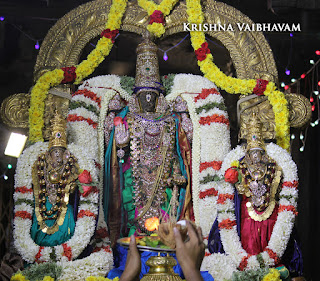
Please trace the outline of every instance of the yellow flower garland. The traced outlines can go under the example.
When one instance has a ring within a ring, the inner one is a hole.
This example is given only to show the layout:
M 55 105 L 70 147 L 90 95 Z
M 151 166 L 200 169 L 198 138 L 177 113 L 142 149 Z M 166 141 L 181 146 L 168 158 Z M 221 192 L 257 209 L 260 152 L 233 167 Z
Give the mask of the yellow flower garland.
M 170 14 L 170 13 L 174 6 L 179 0 L 163 0 L 159 5 L 154 3 L 153 1 L 147 0 L 138 0 L 138 5 L 145 10 L 148 14 L 150 17 L 154 12 L 154 11 L 158 10 L 162 12 L 164 17 Z M 163 24 L 159 23 L 152 23 L 147 26 L 148 31 L 158 37 L 160 37 L 165 31 Z
M 214 64 L 212 54 L 207 54 L 206 58 L 200 62 L 198 59 L 198 64 L 205 77 L 216 84 L 219 87 L 232 94 L 240 94 L 247 95 L 252 93 L 256 85 L 257 81 L 254 79 L 243 80 L 245 79 L 239 79 L 227 76 Z M 289 129 L 290 129 L 289 122 L 289 112 L 286 99 L 283 93 L 277 90 L 275 85 L 273 82 L 269 82 L 264 92 L 273 108 L 276 126 L 276 136 L 278 145 L 288 150 L 290 146 Z M 187 11 L 189 23 L 202 24 L 204 19 L 200 0 L 187 0 Z M 195 51 L 200 48 L 202 44 L 206 42 L 205 36 L 204 32 L 192 31 L 190 33 L 192 45 Z
M 274 268 L 272 268 L 268 271 L 270 272 L 264 276 L 262 280 L 263 281 L 281 281 L 280 274 L 278 270 Z
M 44 124 L 43 116 L 44 112 L 44 103 L 48 90 L 52 87 L 59 85 L 64 78 L 64 72 L 60 68 L 46 73 L 39 78 L 32 90 L 29 113 L 29 140 L 32 142 L 43 141 L 42 131 Z M 198 65 L 206 78 L 213 82 L 219 87 L 232 94 L 242 94 L 247 95 L 252 93 L 257 81 L 253 79 L 245 80 L 234 78 L 227 76 L 214 64 L 212 55 L 208 53 L 206 57 L 203 61 L 198 61 Z M 289 113 L 286 100 L 283 93 L 277 90 L 274 82 L 269 82 L 264 92 L 273 108 L 276 126 L 276 135 L 278 144 L 288 150 L 290 145 L 289 132 Z M 75 84 L 79 84 L 83 79 L 90 75 L 109 53 L 113 45 L 112 40 L 108 38 L 102 37 L 98 42 L 96 48 L 88 55 L 87 59 L 80 63 L 76 68 L 76 77 Z M 112 2 L 106 25 L 106 29 L 114 30 L 120 28 L 121 20 L 126 8 L 127 0 L 118 0 Z M 138 4 L 147 11 L 148 15 L 152 15 L 155 10 L 160 10 L 164 16 L 168 15 L 178 0 L 164 0 L 158 5 L 149 0 L 138 0 Z M 187 0 L 187 7 L 188 19 L 190 23 L 202 24 L 204 18 L 200 0 Z M 200 48 L 202 44 L 206 42 L 204 32 L 200 32 L 190 31 L 192 45 L 195 51 Z M 164 26 L 160 23 L 154 23 L 148 26 L 149 31 L 159 37 L 165 32 Z
M 44 102 L 50 88 L 59 85 L 64 78 L 64 71 L 61 69 L 55 69 L 55 70 L 47 72 L 38 79 L 33 89 L 32 87 L 29 114 L 29 141 L 34 142 L 43 141 L 42 130 L 44 125 L 44 121 L 43 117 L 44 113 Z M 83 61 L 75 69 L 76 77 L 75 84 L 79 84 L 82 80 L 92 73 L 96 68 L 105 58 L 109 54 L 113 44 L 112 39 L 101 37 L 98 42 L 96 48 L 88 55 L 87 59 Z M 115 30 L 120 28 L 122 17 L 126 9 L 127 4 L 127 0 L 116 0 L 112 3 L 105 28 L 106 29 Z

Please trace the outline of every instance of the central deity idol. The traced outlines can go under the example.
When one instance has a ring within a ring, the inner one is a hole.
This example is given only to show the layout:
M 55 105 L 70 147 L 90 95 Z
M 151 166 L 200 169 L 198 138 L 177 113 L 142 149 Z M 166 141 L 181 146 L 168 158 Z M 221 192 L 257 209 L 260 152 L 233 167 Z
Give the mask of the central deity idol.
M 164 96 L 164 89 L 160 82 L 157 54 L 157 47 L 148 37 L 137 47 L 137 60 L 134 92 L 128 106 L 123 107 L 121 97 L 117 95 L 109 102 L 109 111 L 105 123 L 105 137 L 107 146 L 105 159 L 106 163 L 106 173 L 105 189 L 109 197 L 109 205 L 108 222 L 112 240 L 119 236 L 111 233 L 120 233 L 125 236 L 135 233 L 136 235 L 147 234 L 155 229 L 149 228 L 146 223 L 149 219 L 156 218 L 165 221 L 169 219 L 177 220 L 183 217 L 191 217 L 190 201 L 191 197 L 189 172 L 191 161 L 190 157 L 191 153 L 190 142 L 192 138 L 192 123 L 187 113 L 187 104 L 180 97 L 169 107 Z

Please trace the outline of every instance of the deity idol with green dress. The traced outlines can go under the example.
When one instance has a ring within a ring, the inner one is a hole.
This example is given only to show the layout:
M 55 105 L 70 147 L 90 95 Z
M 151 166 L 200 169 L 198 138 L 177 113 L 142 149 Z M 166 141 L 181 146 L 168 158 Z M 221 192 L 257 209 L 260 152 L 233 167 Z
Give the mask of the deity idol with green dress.
M 67 150 L 66 125 L 66 120 L 62 118 L 58 113 L 52 123 L 52 131 L 49 143 L 49 150 L 39 155 L 38 159 L 34 164 L 32 170 L 32 176 L 34 193 L 35 209 L 33 216 L 33 221 L 31 229 L 31 237 L 37 245 L 44 246 L 52 246 L 60 245 L 70 239 L 73 235 L 75 227 L 74 208 L 68 201 L 77 186 L 75 182 L 78 179 L 79 169 L 76 158 Z

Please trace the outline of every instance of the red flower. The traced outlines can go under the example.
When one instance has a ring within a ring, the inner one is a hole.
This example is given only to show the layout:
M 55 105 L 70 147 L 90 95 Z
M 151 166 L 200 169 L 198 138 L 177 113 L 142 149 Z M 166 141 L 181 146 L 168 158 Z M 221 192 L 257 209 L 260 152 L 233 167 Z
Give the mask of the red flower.
M 82 95 L 86 97 L 91 99 L 93 101 L 97 103 L 100 108 L 101 106 L 101 97 L 99 97 L 94 93 L 86 89 L 82 89 L 84 90 L 79 90 L 72 94 L 72 98 L 73 97 L 77 95 Z
M 242 271 L 246 268 L 248 263 L 248 259 L 253 255 L 249 254 L 248 255 L 243 257 L 241 263 L 240 261 L 239 269 Z
M 228 194 L 219 194 L 219 196 L 217 202 L 219 204 L 225 204 L 225 201 L 228 199 L 232 200 L 234 199 L 234 195 Z
M 101 36 L 101 37 L 105 37 L 111 39 L 112 41 L 113 44 L 116 41 L 114 40 L 117 35 L 119 32 L 119 30 L 117 29 L 114 30 L 106 29 L 102 31 Z
M 232 168 L 227 169 L 224 176 L 225 177 L 225 181 L 230 183 L 232 184 L 236 184 L 234 183 L 238 182 L 238 178 L 239 174 L 237 170 L 235 168 L 231 167 Z
M 63 256 L 66 256 L 70 262 L 72 259 L 72 250 L 70 246 L 69 246 L 65 243 L 62 244 L 63 248 L 64 251 Z
M 84 216 L 91 217 L 92 217 L 96 218 L 96 215 L 92 212 L 88 210 L 82 210 L 78 213 L 77 218 L 80 219 L 78 218 L 83 218 Z
M 17 211 L 17 213 L 16 211 L 14 215 L 15 219 L 17 217 L 19 217 L 23 219 L 30 219 L 31 221 L 32 217 L 31 214 L 29 212 L 25 211 Z
M 89 118 L 84 118 L 83 116 L 79 116 L 76 114 L 69 114 L 67 118 L 68 123 L 69 122 L 84 121 L 85 121 L 95 129 L 96 129 L 98 124 L 91 119 Z
M 151 16 L 150 15 L 150 19 L 149 24 L 155 23 L 159 23 L 164 24 L 164 17 L 163 13 L 159 10 L 155 10 Z
M 281 263 L 280 259 L 274 251 L 269 248 L 266 248 L 265 251 L 267 252 L 271 259 L 272 258 L 274 260 L 275 264 L 275 266 L 279 265 L 280 261 Z
M 15 188 L 15 192 L 26 193 L 32 193 L 33 191 L 31 187 L 30 189 L 24 186 L 20 187 Z
M 87 197 L 90 193 L 94 192 L 98 192 L 98 189 L 94 186 L 82 186 L 83 190 L 82 196 L 85 197 Z
M 63 67 L 62 69 L 64 72 L 64 79 L 60 82 L 63 83 L 69 83 L 75 81 L 76 77 L 76 67 L 72 66 L 70 67 Z
M 199 123 L 202 125 L 204 125 L 214 123 L 225 123 L 228 127 L 230 123 L 228 119 L 223 115 L 214 114 L 211 116 L 200 117 Z
M 202 61 L 205 59 L 206 59 L 207 54 L 211 53 L 210 52 L 209 47 L 208 49 L 208 44 L 209 43 L 205 42 L 201 45 L 201 47 L 196 50 L 195 51 L 195 55 L 196 53 L 197 60 Z
M 92 182 L 92 178 L 90 172 L 86 170 L 84 170 L 78 177 L 78 178 L 80 182 L 81 183 L 88 184 Z
M 100 238 L 102 239 L 108 237 L 108 233 L 106 228 L 101 228 L 97 230 L 95 234 L 96 238 Z
M 195 102 L 199 101 L 198 100 L 207 98 L 209 95 L 214 94 L 220 95 L 220 94 L 215 88 L 212 88 L 208 89 L 202 89 L 201 93 L 199 94 L 194 98 Z
M 202 199 L 209 196 L 216 196 L 218 195 L 218 191 L 214 188 L 211 188 L 205 191 L 200 192 L 199 197 L 201 199 Z
M 40 246 L 38 252 L 35 257 L 35 262 L 39 263 L 39 260 L 42 255 L 41 252 L 44 248 L 44 246 Z
M 284 182 L 283 183 L 282 188 L 287 187 L 297 189 L 298 187 L 298 181 L 293 180 L 295 181 L 291 182 L 288 181 Z
M 236 221 L 234 220 L 230 220 L 229 218 L 227 219 L 226 219 L 222 221 L 220 221 L 222 222 L 218 224 L 219 229 L 232 229 L 232 227 L 236 225 Z
M 114 120 L 114 125 L 116 126 L 120 124 L 123 124 L 123 118 L 118 116 L 119 117 L 115 117 Z
M 270 83 L 266 80 L 261 79 L 257 79 L 256 85 L 254 89 L 253 90 L 253 94 L 255 94 L 259 96 L 264 95 L 264 92 L 266 88 L 268 83 Z
M 92 251 L 95 252 L 99 252 L 100 250 L 104 250 L 105 252 L 112 253 L 112 252 L 109 245 L 106 246 L 98 247 L 97 247 Z
M 200 163 L 200 172 L 201 172 L 206 169 L 210 167 L 211 167 L 215 170 L 220 170 L 222 163 L 222 161 L 214 161 L 210 162 L 206 162 Z
M 279 208 L 278 212 L 281 213 L 279 212 L 286 211 L 291 211 L 293 214 L 298 215 L 298 213 L 295 208 L 295 207 L 291 205 L 285 206 L 287 205 L 280 205 Z

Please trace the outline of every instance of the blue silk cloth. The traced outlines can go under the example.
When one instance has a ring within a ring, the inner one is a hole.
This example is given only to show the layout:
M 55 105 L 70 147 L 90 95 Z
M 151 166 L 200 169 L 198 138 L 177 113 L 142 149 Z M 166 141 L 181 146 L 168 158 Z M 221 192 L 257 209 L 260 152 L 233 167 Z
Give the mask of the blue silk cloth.
M 59 227 L 58 231 L 53 234 L 47 234 L 42 231 L 39 227 L 37 219 L 35 213 L 33 215 L 33 221 L 31 229 L 31 236 L 35 243 L 40 246 L 49 246 L 51 247 L 63 244 L 67 241 L 73 236 L 75 228 L 75 223 L 73 211 L 73 207 L 69 204 L 67 207 L 67 210 L 63 224 Z M 46 220 L 46 225 L 50 227 L 54 224 L 55 220 Z M 52 204 L 47 199 L 46 204 L 47 210 L 51 210 Z
M 119 245 L 118 244 L 116 248 L 114 251 L 114 264 L 115 268 L 111 270 L 108 274 L 107 278 L 112 279 L 116 278 L 117 277 L 121 278 L 120 277 L 123 272 L 124 271 L 127 257 L 128 249 L 123 247 Z M 155 252 L 148 252 L 146 251 L 141 253 L 141 271 L 139 276 L 140 280 L 149 270 L 149 268 L 146 264 L 146 261 L 152 256 L 156 256 L 159 254 Z M 204 281 L 212 281 L 214 280 L 212 276 L 206 271 L 202 271 L 201 274 L 203 278 Z M 175 273 L 179 274 L 182 279 L 185 279 L 182 270 L 180 266 L 177 261 L 177 264 L 174 268 L 173 267 Z M 172 256 L 177 260 L 175 254 L 170 254 L 170 256 Z M 166 253 L 161 253 L 161 256 L 166 256 Z

